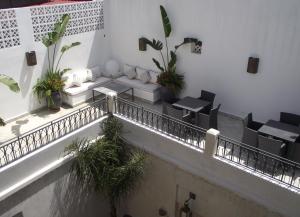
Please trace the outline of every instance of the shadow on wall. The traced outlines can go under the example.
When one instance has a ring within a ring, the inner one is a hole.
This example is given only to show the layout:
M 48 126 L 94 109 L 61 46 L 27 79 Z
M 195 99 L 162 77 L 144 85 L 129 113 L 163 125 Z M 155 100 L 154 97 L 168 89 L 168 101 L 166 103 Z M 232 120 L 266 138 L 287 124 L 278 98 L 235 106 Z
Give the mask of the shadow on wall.
M 22 212 L 25 217 L 79 217 L 83 216 L 88 217 L 107 217 L 109 213 L 108 205 L 100 196 L 93 193 L 93 189 L 87 189 L 78 184 L 75 177 L 69 174 L 70 162 L 47 174 L 38 180 L 4 200 L 0 204 L 0 217 L 13 216 Z
M 107 36 L 104 30 L 99 30 L 101 31 L 95 31 L 93 41 L 89 55 L 87 68 L 88 67 L 89 68 L 97 66 L 102 66 L 103 68 L 105 63 L 110 57 L 111 59 L 111 49 L 110 51 L 108 44 L 107 46 L 108 40 Z M 103 42 L 103 43 L 100 42 L 104 41 Z M 104 40 L 99 40 L 102 39 Z

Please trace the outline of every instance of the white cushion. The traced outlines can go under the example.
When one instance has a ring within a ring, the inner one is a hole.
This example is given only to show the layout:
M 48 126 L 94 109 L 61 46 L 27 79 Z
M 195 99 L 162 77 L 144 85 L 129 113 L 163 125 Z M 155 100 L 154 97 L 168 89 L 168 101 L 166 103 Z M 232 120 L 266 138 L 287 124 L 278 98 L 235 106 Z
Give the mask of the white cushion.
M 83 82 L 85 79 L 85 77 L 78 73 L 78 74 L 76 73 L 71 74 L 73 75 L 73 80 L 72 84 L 74 84 L 71 86 L 75 86 L 80 87 Z
M 141 78 L 142 74 L 146 72 L 147 70 L 140 68 L 137 67 L 136 69 L 137 75 L 136 79 L 141 80 Z
M 66 89 L 73 86 L 73 74 L 71 73 L 65 73 L 62 75 L 62 79 L 64 82 L 64 89 Z
M 149 83 L 149 82 L 151 78 L 148 71 L 146 71 L 142 73 L 141 76 L 141 80 L 144 84 Z
M 99 76 L 100 78 L 102 74 L 99 66 L 96 66 L 89 69 L 92 71 L 93 75 L 96 75 L 97 79 Z
M 88 82 L 82 83 L 80 87 L 71 87 L 67 89 L 64 90 L 65 93 L 69 95 L 76 95 L 88 90 L 90 90 L 95 87 L 108 82 L 112 80 L 111 79 L 103 77 L 99 77 L 101 78 L 97 78 L 95 82 Z
M 136 71 L 129 71 L 127 74 L 127 78 L 131 80 L 136 78 L 137 74 Z
M 150 70 L 149 72 L 148 70 L 150 77 L 150 81 L 148 82 L 155 84 L 157 84 L 157 78 L 159 74 L 158 72 Z
M 153 93 L 155 91 L 161 87 L 157 84 L 148 83 L 146 84 L 142 83 L 142 81 L 135 79 L 131 80 L 126 77 L 128 76 L 123 76 L 115 80 L 118 81 L 134 88 L 143 90 L 149 92 Z
M 92 70 L 88 69 L 87 68 L 87 72 L 86 81 L 95 81 L 97 79 L 97 75 L 95 73 L 94 74 Z
M 114 76 L 121 73 L 118 72 L 120 72 L 120 68 L 119 63 L 115 60 L 110 60 L 105 63 L 105 72 L 102 74 L 106 77 L 110 77 Z
M 128 75 L 126 74 L 132 71 L 135 71 L 135 67 L 133 66 L 127 65 L 129 64 L 124 64 L 123 71 L 124 75 Z

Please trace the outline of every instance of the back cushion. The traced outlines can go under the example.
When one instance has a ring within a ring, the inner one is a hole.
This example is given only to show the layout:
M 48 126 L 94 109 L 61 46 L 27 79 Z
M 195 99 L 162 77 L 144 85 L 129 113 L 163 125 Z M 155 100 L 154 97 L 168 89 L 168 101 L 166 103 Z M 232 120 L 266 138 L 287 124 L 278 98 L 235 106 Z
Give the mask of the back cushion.
M 159 74 L 160 73 L 150 70 L 148 71 L 150 76 L 150 81 L 148 82 L 155 84 L 157 84 L 157 78 Z
M 142 73 L 143 74 L 147 72 L 147 70 L 139 68 L 136 68 L 136 72 L 137 74 L 136 79 L 141 80 Z

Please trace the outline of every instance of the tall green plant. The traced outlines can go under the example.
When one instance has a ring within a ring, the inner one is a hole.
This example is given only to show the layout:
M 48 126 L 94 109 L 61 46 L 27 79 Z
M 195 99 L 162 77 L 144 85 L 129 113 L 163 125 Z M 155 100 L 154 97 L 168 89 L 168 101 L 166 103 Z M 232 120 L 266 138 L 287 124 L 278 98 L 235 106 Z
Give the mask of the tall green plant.
M 161 18 L 164 31 L 164 35 L 166 51 L 165 56 L 163 53 L 163 47 L 164 47 L 162 42 L 154 39 L 151 41 L 144 37 L 145 42 L 160 53 L 161 58 L 162 62 L 159 62 L 157 59 L 153 58 L 152 59 L 158 69 L 162 72 L 158 78 L 158 83 L 167 88 L 175 94 L 179 94 L 184 87 L 185 83 L 184 82 L 184 77 L 182 74 L 178 74 L 176 71 L 177 56 L 176 53 L 178 49 L 184 44 L 192 42 L 190 41 L 185 41 L 175 47 L 174 50 L 169 51 L 168 40 L 172 32 L 172 26 L 170 20 L 164 7 L 161 4 L 160 8 Z
M 71 169 L 75 173 L 83 185 L 92 185 L 95 187 L 95 191 L 103 193 L 109 200 L 111 210 L 110 217 L 117 217 L 117 204 L 121 199 L 130 194 L 143 175 L 145 170 L 145 154 L 138 150 L 129 147 L 127 143 L 121 138 L 122 125 L 112 115 L 103 122 L 102 128 L 104 136 L 96 141 L 87 145 L 87 141 L 83 140 L 74 142 L 65 150 L 67 154 L 73 153 L 75 156 Z
M 20 90 L 18 83 L 12 78 L 6 75 L 2 74 L 0 74 L 0 83 L 8 87 L 11 91 L 15 92 L 19 92 Z M 0 126 L 4 126 L 5 124 L 4 120 L 0 117 Z
M 39 102 L 40 102 L 42 98 L 46 98 L 47 104 L 48 102 L 48 107 L 53 105 L 52 92 L 59 92 L 63 89 L 64 83 L 62 79 L 62 75 L 66 72 L 70 70 L 69 67 L 61 70 L 59 67 L 61 61 L 64 54 L 72 48 L 80 45 L 80 42 L 75 42 L 68 45 L 64 45 L 60 50 L 60 54 L 56 62 L 56 58 L 57 50 L 58 45 L 57 45 L 63 36 L 65 32 L 70 19 L 70 16 L 67 14 L 65 14 L 55 23 L 53 31 L 48 33 L 44 38 L 43 36 L 42 42 L 47 49 L 48 67 L 47 71 L 45 75 L 42 79 L 38 79 L 37 83 L 33 88 L 34 93 L 38 96 Z M 52 49 L 52 55 L 50 54 Z

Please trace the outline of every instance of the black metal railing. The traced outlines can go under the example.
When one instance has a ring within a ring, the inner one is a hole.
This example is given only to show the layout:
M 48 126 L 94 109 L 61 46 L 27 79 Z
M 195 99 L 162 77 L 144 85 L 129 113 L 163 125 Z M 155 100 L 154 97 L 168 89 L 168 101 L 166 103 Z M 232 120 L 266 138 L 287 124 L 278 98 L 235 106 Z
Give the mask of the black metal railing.
M 77 110 L 67 115 L 61 117 L 26 133 L 1 145 L 0 150 L 0 168 L 9 164 L 18 159 L 58 139 L 88 124 L 102 117 L 107 114 L 107 99 L 101 99 L 87 106 Z
M 264 151 L 260 149 L 246 145 L 231 139 L 223 136 L 219 136 L 217 148 L 216 152 L 216 156 L 228 160 L 233 163 L 240 165 L 274 180 L 289 187 L 293 187 L 300 190 L 300 164 L 270 153 Z
M 206 132 L 202 129 L 198 127 L 177 119 L 171 117 L 152 110 L 139 105 L 120 98 L 116 98 L 114 102 L 115 110 L 115 114 L 121 116 L 158 132 L 176 139 L 177 140 L 185 143 L 198 149 L 204 149 L 205 143 L 205 138 Z

